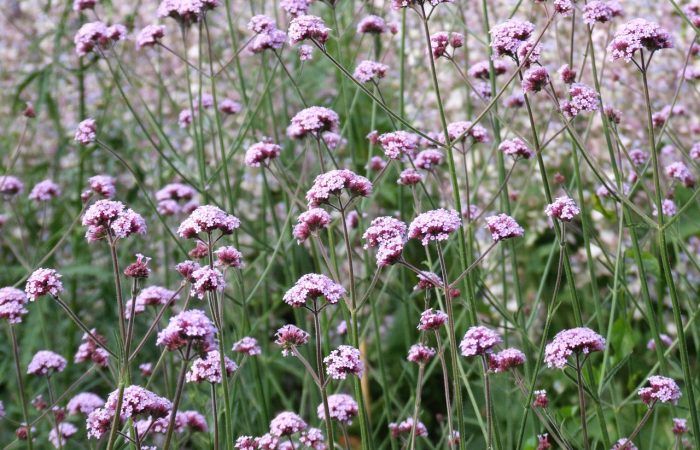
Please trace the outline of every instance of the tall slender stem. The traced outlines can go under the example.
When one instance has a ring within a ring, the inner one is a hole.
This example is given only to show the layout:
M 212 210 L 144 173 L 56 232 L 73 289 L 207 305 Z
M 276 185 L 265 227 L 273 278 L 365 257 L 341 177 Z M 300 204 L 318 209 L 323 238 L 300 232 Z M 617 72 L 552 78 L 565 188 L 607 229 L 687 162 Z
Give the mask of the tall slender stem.
M 334 448 L 335 441 L 334 438 L 332 420 L 330 414 L 330 410 L 328 402 L 327 387 L 325 381 L 325 375 L 323 370 L 322 353 L 321 328 L 319 317 L 320 312 L 317 307 L 316 300 L 314 300 L 314 307 L 313 311 L 315 338 L 317 374 L 319 382 L 319 387 L 323 405 L 327 439 L 327 445 L 329 449 Z
M 585 449 L 588 450 L 590 447 L 588 439 L 587 420 L 585 398 L 585 394 L 582 375 L 582 364 L 578 352 L 575 357 L 576 365 L 577 386 L 578 390 L 579 404 L 580 418 L 582 430 L 582 437 Z
M 425 367 L 424 363 L 419 363 L 419 369 L 414 405 L 413 420 L 410 437 L 410 449 L 415 450 L 416 444 L 416 433 L 421 401 L 423 382 Z
M 22 372 L 20 362 L 19 348 L 14 325 L 10 325 L 10 331 L 12 342 L 14 360 L 17 379 L 17 382 L 24 422 L 26 427 L 27 433 L 26 445 L 29 450 L 33 449 L 31 429 L 31 425 L 29 421 L 29 416 L 24 384 L 22 376 Z
M 487 450 L 491 450 L 493 447 L 492 443 L 493 437 L 493 410 L 491 392 L 489 373 L 488 374 L 489 367 L 488 354 L 482 354 L 482 362 L 484 385 L 484 391 L 486 411 L 487 431 Z
M 446 407 L 446 411 L 448 422 L 449 442 L 456 438 L 454 432 L 451 399 L 449 380 L 448 370 L 444 352 L 444 347 L 438 330 L 435 330 L 435 333 L 438 351 L 438 356 L 443 374 L 443 384 Z
M 166 433 L 163 446 L 163 450 L 168 450 L 170 447 L 175 426 L 176 416 L 185 382 L 185 378 L 192 345 L 192 341 L 190 339 L 184 354 L 178 379 L 174 398 L 172 404 L 168 427 Z M 226 378 L 226 373 L 222 372 L 222 378 Z

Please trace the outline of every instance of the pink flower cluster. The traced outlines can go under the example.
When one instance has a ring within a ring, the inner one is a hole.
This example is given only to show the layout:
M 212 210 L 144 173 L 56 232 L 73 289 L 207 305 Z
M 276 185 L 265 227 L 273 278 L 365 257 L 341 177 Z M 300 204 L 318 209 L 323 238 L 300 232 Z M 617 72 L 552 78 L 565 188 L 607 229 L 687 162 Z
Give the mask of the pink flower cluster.
M 603 351 L 605 347 L 606 343 L 604 338 L 589 328 L 579 327 L 560 331 L 554 338 L 552 342 L 548 343 L 545 349 L 545 356 L 544 360 L 549 367 L 563 369 L 566 365 L 567 359 L 574 354 L 582 354 L 586 355 L 596 351 Z
M 696 181 L 692 174 L 686 165 L 682 162 L 674 162 L 665 167 L 666 175 L 671 178 L 675 179 L 683 183 L 684 186 L 691 188 L 695 186 Z
M 4 196 L 12 196 L 21 193 L 24 189 L 24 185 L 21 180 L 14 176 L 8 175 L 2 175 L 0 178 L 0 193 Z
M 274 436 L 278 437 L 287 436 L 304 431 L 308 426 L 302 418 L 293 412 L 287 411 L 280 413 L 270 421 L 270 433 Z
M 69 414 L 76 415 L 78 414 L 87 415 L 96 409 L 100 408 L 105 404 L 105 400 L 99 396 L 91 392 L 83 392 L 76 395 L 67 403 L 66 408 Z
M 464 141 L 469 138 L 475 143 L 488 143 L 490 139 L 487 129 L 478 124 L 474 124 L 470 121 L 459 121 L 450 123 L 447 126 L 448 136 L 451 142 Z M 440 142 L 445 143 L 444 134 L 441 134 L 437 137 Z
M 53 181 L 49 179 L 40 182 L 35 185 L 27 198 L 39 202 L 43 202 L 48 201 L 61 195 L 61 188 Z
M 289 127 L 287 129 L 287 135 L 292 138 L 298 139 L 303 138 L 309 135 L 319 138 L 323 132 L 330 131 L 336 133 L 339 131 L 339 117 L 336 112 L 328 108 L 317 106 L 311 106 L 300 111 L 291 119 Z
M 452 56 L 447 52 L 448 46 L 454 49 L 461 48 L 464 44 L 464 36 L 460 33 L 437 32 L 430 36 L 432 55 L 434 59 L 441 57 L 451 58 Z
M 22 323 L 22 316 L 26 315 L 28 311 L 25 307 L 25 305 L 28 301 L 26 294 L 22 291 L 13 287 L 4 287 L 0 289 L 0 319 L 6 320 L 11 324 Z
M 233 345 L 232 351 L 245 355 L 250 356 L 255 356 L 261 354 L 261 349 L 256 339 L 252 337 L 247 336 L 242 338 Z
M 138 49 L 155 46 L 165 35 L 165 27 L 161 25 L 155 24 L 150 24 L 143 28 L 139 33 L 137 39 L 136 45 Z
M 595 0 L 588 3 L 584 7 L 584 11 L 583 15 L 585 24 L 592 25 L 596 23 L 605 23 L 612 20 L 615 17 L 622 15 L 622 10 L 620 5 L 615 1 L 607 1 Z
M 412 133 L 401 130 L 393 132 L 385 133 L 377 137 L 377 140 L 385 155 L 390 159 L 398 160 L 404 155 L 408 155 L 409 157 L 413 157 L 417 150 L 419 141 L 418 136 Z
M 548 72 L 546 68 L 541 66 L 536 66 L 527 70 L 523 76 L 522 84 L 522 89 L 525 94 L 532 93 L 536 93 L 540 91 L 548 84 L 550 80 Z
M 257 15 L 252 17 L 248 24 L 248 28 L 257 34 L 250 44 L 249 48 L 252 53 L 260 53 L 266 50 L 271 49 L 275 50 L 281 48 L 284 44 L 287 38 L 287 34 L 278 29 L 273 19 L 264 15 Z
M 389 216 L 379 217 L 374 219 L 363 235 L 363 238 L 366 242 L 364 248 L 378 248 L 376 258 L 378 267 L 382 267 L 395 263 L 401 256 L 406 240 L 406 234 L 407 228 L 404 222 Z
M 199 20 L 207 11 L 219 6 L 219 0 L 162 0 L 157 9 L 157 13 L 159 17 L 171 17 L 185 25 L 188 25 Z
M 214 231 L 219 231 L 225 235 L 231 233 L 240 226 L 240 222 L 238 218 L 232 215 L 226 213 L 218 207 L 211 205 L 198 206 L 190 216 L 181 223 L 178 229 L 178 234 L 185 239 L 189 239 L 197 237 L 201 232 L 210 233 Z
M 310 236 L 327 227 L 331 222 L 331 215 L 321 208 L 312 208 L 300 214 L 297 220 L 298 223 L 294 226 L 293 235 L 299 244 L 307 240 Z
M 490 370 L 496 373 L 505 372 L 513 368 L 524 364 L 526 359 L 523 352 L 514 348 L 508 348 L 496 353 L 489 354 L 489 370 Z
M 290 46 L 306 40 L 313 40 L 321 44 L 325 43 L 329 36 L 330 28 L 328 28 L 320 17 L 312 15 L 301 15 L 292 19 L 289 25 L 288 32 Z
M 459 213 L 453 210 L 447 210 L 442 208 L 423 213 L 416 217 L 409 226 L 408 231 L 408 239 L 420 239 L 422 243 L 425 247 L 432 241 L 443 241 L 448 239 L 450 234 L 458 230 L 461 226 L 461 219 Z
M 269 166 L 270 162 L 278 157 L 281 152 L 281 147 L 273 142 L 271 138 L 264 138 L 263 140 L 254 144 L 246 151 L 245 158 L 245 164 L 251 167 Z
M 576 117 L 579 113 L 596 111 L 599 107 L 598 96 L 597 92 L 593 88 L 581 83 L 573 83 L 569 90 L 569 93 L 571 97 L 571 101 L 564 101 L 561 106 L 561 110 L 566 117 L 570 119 Z
M 358 175 L 351 171 L 346 169 L 334 170 L 321 174 L 316 177 L 312 186 L 307 193 L 306 197 L 309 207 L 316 207 L 322 204 L 327 203 L 332 195 L 339 196 L 343 190 L 347 190 L 349 197 L 368 197 L 372 192 L 372 184 L 366 177 Z
M 127 301 L 125 308 L 124 315 L 127 319 L 131 317 L 132 308 L 135 316 L 145 311 L 145 306 L 150 305 L 165 305 L 178 299 L 176 292 L 160 286 L 150 286 L 145 288 L 137 295 L 132 306 L 132 300 Z
M 650 376 L 647 380 L 648 387 L 641 388 L 638 392 L 641 399 L 645 404 L 650 405 L 656 402 L 667 403 L 671 403 L 675 405 L 682 395 L 680 389 L 674 380 L 670 378 L 662 376 Z
M 390 423 L 388 426 L 390 433 L 393 438 L 397 438 L 402 435 L 407 435 L 412 432 L 414 423 L 413 418 L 410 417 L 405 420 L 398 423 Z M 416 436 L 421 437 L 428 437 L 428 432 L 426 426 L 422 422 L 418 421 L 416 424 L 415 431 Z
M 29 300 L 33 301 L 45 295 L 56 296 L 63 292 L 64 288 L 60 280 L 61 275 L 53 269 L 39 268 L 32 273 L 27 280 L 25 287 L 25 292 Z
M 494 241 L 499 241 L 515 237 L 523 236 L 524 230 L 513 218 L 505 214 L 497 214 L 499 215 L 486 217 L 486 223 Z
M 333 394 L 328 396 L 329 415 L 331 419 L 335 420 L 347 426 L 351 425 L 354 418 L 358 415 L 359 409 L 357 402 L 349 395 L 345 394 Z M 324 405 L 320 404 L 317 408 L 317 415 L 320 420 L 325 420 L 325 412 Z
M 358 64 L 353 73 L 353 77 L 363 83 L 367 83 L 371 81 L 375 82 L 384 77 L 389 68 L 386 64 L 381 63 L 369 60 L 363 60 Z
M 421 343 L 410 346 L 407 358 L 408 361 L 418 364 L 426 364 L 434 357 L 436 353 L 435 349 Z
M 432 331 L 437 330 L 448 322 L 448 315 L 441 311 L 430 308 L 422 312 L 417 328 L 421 331 Z
M 515 138 L 511 139 L 502 141 L 498 148 L 501 152 L 512 157 L 516 159 L 519 158 L 530 159 L 535 153 L 519 138 Z
M 222 382 L 222 374 L 221 353 L 217 350 L 212 350 L 207 353 L 205 357 L 201 357 L 194 360 L 189 370 L 186 375 L 186 382 L 191 383 L 201 383 L 205 381 L 214 384 L 218 384 Z M 236 371 L 238 367 L 235 362 L 224 356 L 224 365 L 227 377 Z
M 104 199 L 96 202 L 87 209 L 82 219 L 82 225 L 87 227 L 86 238 L 88 242 L 93 242 L 101 239 L 110 234 L 115 238 L 125 238 L 133 234 L 138 234 L 145 235 L 147 230 L 145 222 L 142 216 L 130 209 L 127 209 L 121 202 Z
M 141 415 L 149 415 L 155 417 L 161 417 L 166 416 L 170 413 L 172 406 L 171 402 L 165 398 L 159 396 L 139 386 L 131 385 L 123 389 L 123 399 L 119 414 L 119 418 L 123 421 Z M 111 428 L 111 424 L 116 414 L 119 392 L 116 390 L 109 395 L 107 400 L 103 407 L 94 410 L 88 415 L 87 422 L 88 438 L 94 438 L 99 439 Z
M 193 309 L 184 311 L 170 318 L 168 326 L 158 333 L 156 344 L 158 346 L 162 346 L 171 351 L 179 349 L 186 346 L 191 342 L 200 352 L 207 352 L 213 350 L 215 345 L 216 328 L 202 310 Z
M 364 365 L 361 359 L 360 351 L 353 347 L 346 345 L 340 345 L 327 356 L 323 360 L 326 366 L 326 373 L 332 378 L 338 380 L 345 380 L 348 374 L 361 378 L 364 369 Z
M 286 357 L 293 354 L 292 348 L 308 343 L 310 336 L 308 333 L 292 324 L 287 324 L 277 330 L 275 336 L 276 338 L 275 343 L 282 348 L 282 355 Z
M 109 362 L 109 353 L 103 348 L 106 343 L 106 339 L 93 328 L 91 331 L 92 337 L 86 333 L 82 335 L 82 341 L 74 357 L 74 363 L 81 363 L 90 361 L 100 367 L 107 367 Z
M 637 51 L 642 50 L 646 50 L 650 52 L 673 47 L 673 43 L 670 34 L 663 28 L 657 24 L 641 18 L 637 18 L 628 22 L 617 32 L 607 48 L 611 61 L 622 59 L 626 62 L 631 61 Z
M 362 18 L 358 23 L 357 28 L 356 26 L 357 33 L 370 33 L 379 34 L 385 32 L 387 27 L 384 19 L 378 16 L 374 15 L 369 15 Z
M 548 217 L 555 218 L 565 222 L 569 222 L 573 220 L 575 216 L 579 215 L 581 211 L 577 204 L 572 199 L 567 196 L 563 196 L 555 199 L 554 202 L 546 206 L 545 212 Z
M 436 149 L 427 149 L 418 153 L 414 161 L 415 166 L 420 169 L 428 171 L 432 170 L 436 166 L 442 165 L 445 159 L 443 154 L 440 150 Z
M 88 145 L 92 143 L 96 140 L 96 122 L 93 118 L 89 118 L 84 120 L 79 123 L 76 129 L 74 140 L 79 143 L 83 145 Z M 111 198 L 106 196 L 104 197 Z
M 294 286 L 287 291 L 283 297 L 283 301 L 291 306 L 296 308 L 305 306 L 307 301 L 312 300 L 315 302 L 319 297 L 324 297 L 329 304 L 336 304 L 346 293 L 345 289 L 325 275 L 312 273 L 304 275 L 298 279 Z
M 491 45 L 495 57 L 507 56 L 517 60 L 518 55 L 518 51 L 522 44 L 529 39 L 535 28 L 533 24 L 529 22 L 513 18 L 492 27 L 490 32 L 491 36 Z
M 28 366 L 27 374 L 39 376 L 48 376 L 55 372 L 62 372 L 65 368 L 67 364 L 66 359 L 54 352 L 47 350 L 41 350 L 34 355 Z
M 466 332 L 460 344 L 461 354 L 466 357 L 478 356 L 486 354 L 491 352 L 492 348 L 501 343 L 503 338 L 495 331 L 483 326 L 472 326 Z
M 156 192 L 155 196 L 158 203 L 157 207 L 160 214 L 168 216 L 177 214 L 181 212 L 190 213 L 196 209 L 198 205 L 196 198 L 196 191 L 191 186 L 180 183 L 169 183 Z
M 126 29 L 123 25 L 117 24 L 108 27 L 104 22 L 97 21 L 84 24 L 78 31 L 74 38 L 74 43 L 76 47 L 76 54 L 79 56 L 85 56 L 96 48 L 99 49 L 107 49 L 113 43 L 122 40 L 126 38 Z

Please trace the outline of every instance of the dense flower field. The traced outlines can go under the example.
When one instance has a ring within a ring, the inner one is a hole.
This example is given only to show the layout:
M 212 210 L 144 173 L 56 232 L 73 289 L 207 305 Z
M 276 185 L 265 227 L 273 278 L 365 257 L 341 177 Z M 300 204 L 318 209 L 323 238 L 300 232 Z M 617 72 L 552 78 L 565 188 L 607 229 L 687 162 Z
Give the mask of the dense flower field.
M 421 449 L 700 449 L 700 324 L 700 185 L 700 2 L 696 0 L 376 0 L 158 0 L 114 2 L 107 0 L 6 0 L 2 2 L 0 86 L 0 324 L 6 340 L 0 348 L 0 446 L 13 449 L 416 450 Z

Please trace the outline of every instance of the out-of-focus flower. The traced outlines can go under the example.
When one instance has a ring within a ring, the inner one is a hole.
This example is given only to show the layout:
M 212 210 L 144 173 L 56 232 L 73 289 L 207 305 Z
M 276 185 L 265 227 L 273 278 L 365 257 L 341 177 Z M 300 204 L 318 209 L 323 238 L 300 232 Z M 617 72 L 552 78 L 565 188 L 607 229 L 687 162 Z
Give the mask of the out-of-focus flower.
M 568 222 L 573 221 L 574 217 L 580 214 L 580 209 L 576 203 L 570 198 L 566 196 L 555 198 L 553 203 L 546 205 L 545 212 L 548 217 L 559 219 L 564 222 Z
M 356 29 L 358 33 L 370 33 L 379 34 L 384 32 L 387 28 L 386 24 L 384 19 L 378 16 L 374 15 L 369 15 L 364 17 L 359 21 Z
M 301 15 L 292 19 L 288 29 L 289 43 L 292 45 L 296 44 L 305 40 L 313 40 L 321 44 L 325 43 L 329 36 L 330 28 L 328 28 L 320 17 L 312 15 Z
M 369 60 L 364 60 L 357 65 L 353 74 L 353 77 L 363 83 L 367 83 L 371 81 L 377 82 L 379 79 L 384 78 L 389 67 L 385 64 Z
M 73 397 L 68 401 L 66 408 L 69 414 L 76 415 L 80 414 L 87 415 L 96 409 L 102 407 L 106 401 L 96 394 L 89 392 L 81 392 Z
M 312 208 L 304 212 L 298 217 L 297 222 L 293 230 L 293 235 L 299 244 L 307 240 L 310 236 L 327 227 L 331 222 L 331 215 L 321 208 Z
M 669 33 L 663 28 L 657 24 L 641 18 L 637 18 L 628 22 L 617 32 L 607 48 L 611 61 L 622 59 L 626 62 L 630 62 L 638 50 L 646 50 L 650 52 L 673 47 L 673 42 Z
M 152 47 L 156 45 L 165 35 L 165 27 L 161 25 L 152 24 L 143 28 L 139 33 L 136 44 L 137 48 L 140 49 L 147 47 Z
M 270 433 L 273 435 L 278 437 L 287 436 L 298 433 L 305 430 L 308 425 L 304 422 L 302 418 L 293 412 L 287 411 L 280 413 L 270 421 Z
M 525 356 L 523 352 L 514 348 L 508 348 L 496 353 L 489 354 L 489 369 L 496 373 L 505 372 L 513 368 L 524 364 L 525 360 Z
M 61 422 L 51 429 L 47 438 L 50 443 L 56 448 L 61 448 L 67 445 L 66 441 L 76 434 L 78 430 L 74 425 L 68 422 Z
M 390 433 L 393 438 L 397 438 L 402 435 L 407 435 L 411 433 L 413 429 L 413 419 L 409 417 L 405 420 L 398 423 L 391 423 L 388 425 Z M 428 432 L 426 426 L 422 422 L 418 421 L 416 424 L 415 431 L 416 436 L 421 437 L 428 437 Z
M 24 307 L 28 301 L 27 295 L 19 289 L 12 287 L 4 287 L 0 289 L 0 319 L 6 320 L 11 324 L 22 323 L 22 316 L 26 315 L 29 311 Z
M 333 394 L 328 396 L 329 415 L 331 419 L 335 420 L 347 426 L 351 425 L 354 418 L 358 415 L 359 409 L 357 402 L 350 396 L 346 394 Z M 325 411 L 323 403 L 317 406 L 317 415 L 320 420 L 325 420 Z
M 434 357 L 436 353 L 435 349 L 432 348 L 423 344 L 419 343 L 420 344 L 415 344 L 410 347 L 407 358 L 408 361 L 418 364 L 426 364 Z
M 87 333 L 83 334 L 81 343 L 74 357 L 74 363 L 80 363 L 90 361 L 100 367 L 107 367 L 109 362 L 109 353 L 103 348 L 106 343 L 106 339 L 95 331 L 94 327 L 91 331 L 92 336 L 88 335 Z
M 261 349 L 256 339 L 252 337 L 246 336 L 237 341 L 233 346 L 232 351 L 245 355 L 250 356 L 255 356 L 261 354 Z
M 53 373 L 58 372 L 62 372 L 65 368 L 67 364 L 66 359 L 54 352 L 47 350 L 41 350 L 34 355 L 28 366 L 27 374 L 39 376 L 49 376 Z
M 53 181 L 49 179 L 40 182 L 35 185 L 27 198 L 39 202 L 45 202 L 57 197 L 61 195 L 61 190 L 60 186 Z
M 501 152 L 512 157 L 516 159 L 520 158 L 529 159 L 535 154 L 520 138 L 515 138 L 511 139 L 502 141 L 498 148 Z

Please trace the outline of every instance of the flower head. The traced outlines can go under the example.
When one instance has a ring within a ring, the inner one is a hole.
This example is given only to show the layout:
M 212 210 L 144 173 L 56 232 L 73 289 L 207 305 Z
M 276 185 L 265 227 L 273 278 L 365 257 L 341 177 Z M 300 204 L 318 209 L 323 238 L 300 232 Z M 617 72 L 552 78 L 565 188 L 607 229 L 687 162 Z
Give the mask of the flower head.
M 217 384 L 222 382 L 221 360 L 221 354 L 218 349 L 207 352 L 206 356 L 195 359 L 186 375 L 186 382 L 191 383 L 199 383 L 206 381 L 213 384 Z M 224 364 L 226 375 L 230 375 L 238 368 L 235 362 L 224 356 Z
M 375 82 L 384 77 L 389 68 L 386 64 L 381 63 L 369 60 L 364 60 L 358 64 L 352 76 L 363 83 L 367 83 L 371 81 Z
M 213 349 L 215 336 L 217 331 L 210 319 L 201 310 L 193 309 L 184 311 L 170 318 L 168 326 L 158 333 L 156 345 L 162 346 L 171 351 L 187 346 L 190 341 L 202 352 L 207 352 Z
M 13 196 L 20 193 L 24 190 L 24 185 L 20 179 L 14 176 L 8 175 L 2 175 L 0 178 L 0 194 L 4 196 Z
M 657 401 L 664 403 L 671 403 L 675 405 L 682 395 L 680 389 L 674 380 L 670 378 L 661 376 L 651 376 L 647 379 L 648 387 L 642 388 L 637 392 L 644 403 L 648 405 L 655 403 Z
M 409 226 L 408 231 L 408 239 L 420 239 L 422 243 L 425 247 L 432 241 L 443 241 L 448 239 L 450 234 L 458 230 L 461 226 L 461 219 L 459 213 L 453 210 L 438 209 L 423 213 L 416 217 Z
M 422 331 L 426 331 L 437 330 L 447 323 L 449 317 L 444 312 L 430 308 L 422 312 L 418 326 L 418 330 Z
M 541 66 L 537 66 L 529 69 L 524 74 L 522 82 L 522 89 L 525 94 L 530 93 L 535 93 L 541 91 L 549 82 L 550 78 L 547 69 Z
M 243 268 L 245 265 L 241 252 L 232 246 L 224 246 L 217 249 L 214 253 L 217 259 L 215 263 L 218 266 L 228 267 L 233 268 Z
M 499 215 L 487 217 L 486 219 L 487 227 L 491 233 L 493 241 L 499 241 L 515 237 L 523 236 L 524 230 L 513 218 L 505 214 L 499 214 Z
M 357 402 L 349 395 L 345 394 L 333 394 L 328 396 L 328 402 L 330 418 L 348 426 L 352 424 L 352 420 L 358 415 L 359 410 Z M 325 412 L 324 405 L 320 404 L 317 408 L 317 415 L 320 420 L 325 420 Z
M 331 304 L 336 304 L 346 292 L 344 288 L 323 274 L 307 274 L 298 279 L 294 286 L 285 293 L 283 297 L 284 302 L 295 308 L 305 306 L 308 300 L 315 300 L 322 296 Z
M 682 162 L 674 162 L 665 167 L 666 175 L 683 183 L 685 187 L 691 188 L 695 186 L 695 179 L 690 171 L 686 165 Z
M 191 293 L 192 295 L 196 295 L 199 299 L 203 299 L 207 292 L 223 292 L 226 285 L 223 274 L 217 268 L 212 268 L 207 265 L 199 268 L 192 273 L 192 280 L 193 278 Z
M 501 152 L 514 158 L 519 158 L 530 159 L 535 153 L 519 138 L 512 138 L 514 139 L 506 140 L 502 141 L 498 148 Z
M 405 420 L 398 423 L 391 423 L 388 425 L 390 433 L 393 438 L 397 438 L 402 435 L 408 435 L 412 432 L 414 423 L 413 419 L 409 417 Z M 428 437 L 428 432 L 426 427 L 423 423 L 419 421 L 415 427 L 415 432 L 416 436 L 421 437 Z
M 75 141 L 83 145 L 88 145 L 92 143 L 96 140 L 96 122 L 93 118 L 89 118 L 84 120 L 79 123 L 75 133 Z
M 268 166 L 272 160 L 276 159 L 281 154 L 281 147 L 273 142 L 270 138 L 265 138 L 261 141 L 254 144 L 246 151 L 245 160 L 245 164 L 252 167 Z
M 363 18 L 359 21 L 356 29 L 358 33 L 369 33 L 378 34 L 383 33 L 388 28 L 384 19 L 378 16 L 374 15 L 368 15 Z
M 646 50 L 652 52 L 659 50 L 673 47 L 671 35 L 663 28 L 657 24 L 641 18 L 636 18 L 626 23 L 615 35 L 613 39 L 608 46 L 607 50 L 612 61 L 622 59 L 626 62 L 630 62 L 638 50 Z
M 534 25 L 529 22 L 513 18 L 494 26 L 490 31 L 491 37 L 491 45 L 495 57 L 509 56 L 516 59 L 518 50 L 522 44 L 530 38 L 534 30 Z
M 54 352 L 47 350 L 41 350 L 36 353 L 28 365 L 27 374 L 41 376 L 48 376 L 55 372 L 62 372 L 65 368 L 67 364 L 66 359 Z
M 92 336 L 86 333 L 83 334 L 81 343 L 74 357 L 74 362 L 77 363 L 87 362 L 89 361 L 100 367 L 107 367 L 109 360 L 109 353 L 103 348 L 107 341 L 103 336 L 97 333 L 95 329 L 91 329 Z
M 688 431 L 687 419 L 678 418 L 673 418 L 673 426 L 672 430 L 674 434 L 679 435 L 689 432 Z
M 68 401 L 66 408 L 69 414 L 76 415 L 78 414 L 87 415 L 96 409 L 102 407 L 106 401 L 96 394 L 89 392 L 81 392 L 73 397 Z
M 68 422 L 61 422 L 51 429 L 47 438 L 50 443 L 56 448 L 62 448 L 66 445 L 66 441 L 70 438 L 77 433 L 78 429 L 72 424 Z
M 64 288 L 60 280 L 61 275 L 53 269 L 39 268 L 32 273 L 26 281 L 25 290 L 27 297 L 30 301 L 34 301 L 40 297 L 45 295 L 58 296 L 63 292 Z
M 558 219 L 564 222 L 568 222 L 572 221 L 574 217 L 580 214 L 580 210 L 577 204 L 570 198 L 566 196 L 555 198 L 553 203 L 549 204 L 545 209 L 545 214 L 549 217 Z
M 524 364 L 525 360 L 525 356 L 523 352 L 514 348 L 508 348 L 496 353 L 489 354 L 489 369 L 496 373 L 505 372 L 513 368 Z
M 377 265 L 381 267 L 395 263 L 400 257 L 406 242 L 406 234 L 407 228 L 404 222 L 389 216 L 374 218 L 363 235 L 363 239 L 366 241 L 364 248 L 377 248 Z
M 377 140 L 385 155 L 390 159 L 400 159 L 403 155 L 414 156 L 417 150 L 419 141 L 418 136 L 412 133 L 401 130 L 393 132 L 385 133 L 377 137 Z
M 104 22 L 96 21 L 97 22 L 84 23 L 74 37 L 75 50 L 77 55 L 81 57 L 86 55 L 95 49 L 106 50 L 113 43 L 126 38 L 126 28 L 119 24 L 108 26 Z
M 230 234 L 240 226 L 240 220 L 236 217 L 225 212 L 216 206 L 210 205 L 204 205 L 198 207 L 192 212 L 190 216 L 181 223 L 178 229 L 178 234 L 185 239 L 194 238 L 202 232 L 209 233 L 217 230 L 224 234 Z
M 270 433 L 273 435 L 278 437 L 287 436 L 304 431 L 307 427 L 307 425 L 300 416 L 292 412 L 286 411 L 279 414 L 270 421 Z
M 140 49 L 146 47 L 152 47 L 156 45 L 160 39 L 162 39 L 165 35 L 165 27 L 161 25 L 151 24 L 142 29 L 139 33 L 136 44 L 137 48 Z
M 29 311 L 24 307 L 28 301 L 27 295 L 22 290 L 12 287 L 4 287 L 0 289 L 0 319 L 6 320 L 11 324 L 22 323 L 22 316 L 26 315 Z
M 157 13 L 159 17 L 170 17 L 185 25 L 190 25 L 191 23 L 199 21 L 202 16 L 209 10 L 213 9 L 219 5 L 219 0 L 162 0 L 157 9 Z
M 604 350 L 606 343 L 604 338 L 589 328 L 579 327 L 560 331 L 550 343 L 545 347 L 545 356 L 544 360 L 550 368 L 564 368 L 568 358 L 574 354 L 582 354 L 586 355 L 592 352 Z
M 48 201 L 61 195 L 61 188 L 56 183 L 49 179 L 40 182 L 35 185 L 27 198 L 39 202 L 43 202 Z
M 312 208 L 304 212 L 298 217 L 297 222 L 293 230 L 293 235 L 300 244 L 308 239 L 312 235 L 325 228 L 331 223 L 331 215 L 321 208 Z
M 492 352 L 492 348 L 502 342 L 501 336 L 495 331 L 483 326 L 473 326 L 468 329 L 463 338 L 460 345 L 461 354 L 466 357 L 477 356 Z
M 289 43 L 292 45 L 296 44 L 305 40 L 314 40 L 321 44 L 325 43 L 329 36 L 330 28 L 328 28 L 320 17 L 312 15 L 301 15 L 292 19 L 289 25 L 288 33 L 289 39 Z
M 415 344 L 410 347 L 407 358 L 408 361 L 418 364 L 426 364 L 434 357 L 436 353 L 435 349 L 432 348 L 423 344 L 419 343 L 420 344 Z
M 282 355 L 286 357 L 293 354 L 293 349 L 298 346 L 308 343 L 310 335 L 306 332 L 295 326 L 296 325 L 287 324 L 277 330 L 275 336 L 276 338 L 275 343 L 282 348 Z
M 261 349 L 256 339 L 252 337 L 247 336 L 242 338 L 233 345 L 232 351 L 245 355 L 250 356 L 255 356 L 261 354 Z
M 347 375 L 349 374 L 361 377 L 363 372 L 364 366 L 358 349 L 347 345 L 340 345 L 327 356 L 324 360 L 327 374 L 333 379 L 342 380 L 346 379 Z
M 344 189 L 350 197 L 368 197 L 372 192 L 372 183 L 366 178 L 346 169 L 339 170 L 332 170 L 317 176 L 311 188 L 306 195 L 309 207 L 316 207 L 322 204 L 329 202 L 331 196 L 339 196 Z

